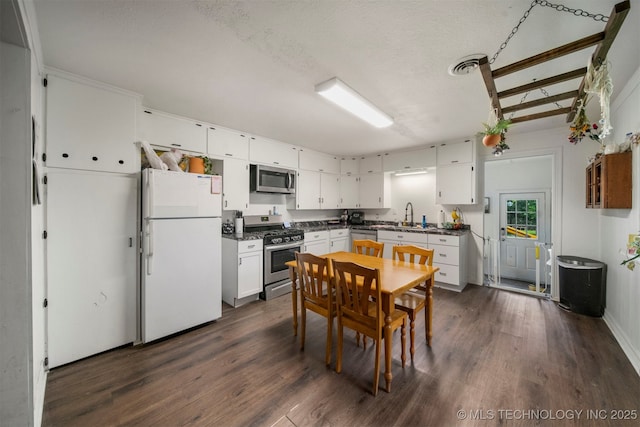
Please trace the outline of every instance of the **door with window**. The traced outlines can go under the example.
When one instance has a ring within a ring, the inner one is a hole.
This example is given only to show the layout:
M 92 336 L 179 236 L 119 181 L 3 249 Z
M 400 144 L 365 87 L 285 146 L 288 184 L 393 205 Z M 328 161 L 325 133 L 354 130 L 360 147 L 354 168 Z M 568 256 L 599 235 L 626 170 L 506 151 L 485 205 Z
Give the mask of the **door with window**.
M 548 211 L 546 205 L 548 195 L 544 192 L 532 192 L 528 193 L 500 193 L 500 269 L 502 277 L 534 283 L 536 270 L 535 246 L 536 242 L 545 242 L 548 234 Z

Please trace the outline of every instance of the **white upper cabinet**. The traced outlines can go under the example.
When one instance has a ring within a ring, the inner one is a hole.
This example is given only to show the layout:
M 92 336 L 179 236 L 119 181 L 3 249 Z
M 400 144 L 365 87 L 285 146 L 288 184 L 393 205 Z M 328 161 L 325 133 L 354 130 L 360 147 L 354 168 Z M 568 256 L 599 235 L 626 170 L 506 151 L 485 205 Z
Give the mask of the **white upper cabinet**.
M 249 143 L 249 157 L 251 164 L 255 163 L 275 166 L 286 167 L 294 169 L 298 169 L 298 147 L 277 141 L 259 137 L 252 137 Z
M 340 174 L 340 159 L 336 156 L 331 155 L 311 150 L 306 148 L 299 150 L 299 162 L 298 164 L 300 169 L 329 173 Z
M 359 179 L 359 203 L 361 208 L 391 208 L 391 194 L 390 178 L 389 174 L 379 173 L 370 173 L 372 174 L 361 175 Z
M 207 155 L 220 158 L 233 158 L 245 160 L 249 160 L 249 138 L 243 133 L 219 127 L 210 126 L 207 130 Z
M 340 195 L 340 207 L 349 209 L 360 208 L 360 197 L 359 193 L 360 183 L 360 179 L 358 175 L 341 175 L 339 187 Z
M 378 155 L 365 156 L 360 158 L 359 171 L 360 174 L 378 173 L 383 171 L 382 164 L 382 155 L 378 154 Z
M 344 175 L 355 175 L 359 174 L 359 170 L 360 158 L 358 157 L 343 157 L 340 161 L 340 173 Z
M 476 155 L 475 151 L 477 147 L 475 137 L 461 142 L 456 142 L 441 145 L 437 147 L 437 151 L 438 165 L 436 171 L 436 204 L 473 204 L 477 203 L 477 184 Z
M 340 207 L 340 175 L 300 169 L 298 172 L 298 178 L 296 196 L 296 209 L 336 209 Z
M 195 121 L 166 113 L 144 108 L 140 118 L 140 138 L 147 141 L 152 145 L 189 151 L 203 154 L 207 152 L 207 135 L 205 126 Z
M 139 150 L 136 145 L 136 113 L 139 101 L 137 96 L 105 87 L 77 81 L 50 74 L 47 78 L 46 97 L 46 166 L 53 167 L 99 171 L 131 173 L 139 170 Z
M 438 167 L 436 173 L 436 203 L 441 205 L 466 204 L 473 204 L 477 203 L 477 194 L 476 173 L 475 166 L 471 164 L 454 165 Z
M 249 164 L 247 160 L 232 158 L 226 158 L 223 160 L 213 160 L 214 172 L 223 176 L 222 184 L 223 188 L 222 200 L 223 204 L 223 210 L 245 210 L 249 207 L 250 193 L 250 183 Z
M 463 142 L 459 142 L 443 144 L 437 147 L 437 166 L 465 163 L 470 163 L 475 161 L 474 148 L 475 138 L 471 138 Z
M 383 170 L 386 172 L 390 172 L 406 170 L 421 169 L 436 166 L 436 148 L 434 146 L 417 150 L 397 152 L 391 152 L 383 157 Z

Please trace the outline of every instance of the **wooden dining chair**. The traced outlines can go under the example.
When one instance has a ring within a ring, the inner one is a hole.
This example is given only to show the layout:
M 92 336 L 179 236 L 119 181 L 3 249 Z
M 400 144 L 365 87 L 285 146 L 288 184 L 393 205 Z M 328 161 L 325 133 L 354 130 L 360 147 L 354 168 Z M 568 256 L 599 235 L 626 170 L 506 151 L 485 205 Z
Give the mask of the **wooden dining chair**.
M 342 368 L 343 338 L 343 328 L 346 327 L 371 338 L 375 341 L 375 359 L 373 389 L 373 396 L 377 395 L 379 381 L 380 361 L 380 350 L 385 322 L 381 304 L 380 270 L 372 269 L 350 262 L 344 262 L 332 261 L 334 286 L 336 290 L 338 335 L 338 345 L 336 363 L 336 372 L 340 373 Z M 404 311 L 396 311 L 392 313 L 391 326 L 393 331 L 401 327 L 402 365 L 404 369 L 406 358 L 405 352 L 407 315 Z M 375 295 L 375 302 L 370 299 L 370 295 Z
M 382 258 L 383 256 L 384 243 L 366 239 L 361 240 L 354 240 L 352 244 L 352 252 L 360 254 L 368 255 L 377 257 Z
M 407 312 L 410 322 L 410 349 L 411 359 L 413 363 L 415 348 L 415 321 L 417 314 L 420 310 L 424 310 L 425 314 L 425 335 L 427 340 L 427 344 L 430 345 L 428 341 L 428 326 L 429 318 L 426 306 L 428 288 L 423 284 L 421 284 L 395 298 L 395 308 Z M 434 250 L 411 245 L 394 245 L 392 249 L 393 259 L 405 262 L 415 263 L 432 266 Z M 423 293 L 417 292 L 422 291 Z
M 302 253 L 296 252 L 295 254 L 299 276 L 301 308 L 301 350 L 304 350 L 306 327 L 306 311 L 307 309 L 327 318 L 327 328 L 326 351 L 325 361 L 328 366 L 331 361 L 332 334 L 333 318 L 337 316 L 334 297 L 333 283 L 330 277 L 330 260 L 313 255 L 309 253 Z

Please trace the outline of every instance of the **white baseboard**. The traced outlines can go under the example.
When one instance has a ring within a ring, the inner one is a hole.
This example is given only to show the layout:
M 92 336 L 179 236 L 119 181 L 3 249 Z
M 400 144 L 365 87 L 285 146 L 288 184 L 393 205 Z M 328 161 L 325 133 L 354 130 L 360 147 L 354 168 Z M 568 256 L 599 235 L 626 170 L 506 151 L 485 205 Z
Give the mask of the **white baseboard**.
M 617 323 L 613 317 L 609 316 L 606 310 L 603 319 L 619 344 L 627 357 L 633 366 L 637 374 L 640 376 L 640 352 L 634 348 L 624 331 Z

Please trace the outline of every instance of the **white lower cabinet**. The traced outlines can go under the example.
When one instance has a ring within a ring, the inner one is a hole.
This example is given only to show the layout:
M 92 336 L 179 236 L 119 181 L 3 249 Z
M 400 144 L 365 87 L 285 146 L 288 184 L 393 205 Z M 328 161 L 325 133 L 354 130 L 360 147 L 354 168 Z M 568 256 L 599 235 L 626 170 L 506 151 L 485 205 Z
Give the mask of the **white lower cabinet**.
M 330 238 L 330 252 L 335 252 L 340 251 L 351 252 L 350 243 L 350 233 L 349 229 L 333 229 L 329 230 Z
M 430 249 L 434 249 L 433 265 L 440 269 L 435 276 L 436 286 L 459 292 L 463 290 L 467 283 L 466 250 L 467 234 L 458 235 L 447 235 L 424 233 L 399 232 L 387 230 L 378 230 L 377 241 L 385 243 L 382 257 L 392 259 L 392 250 L 394 245 L 414 245 Z
M 258 239 L 250 240 L 238 240 L 231 238 L 222 238 L 222 300 L 231 306 L 236 307 L 251 300 L 256 300 L 263 287 L 263 241 Z
M 387 258 L 392 259 L 393 254 L 392 250 L 394 245 L 413 245 L 428 248 L 428 235 L 425 233 L 420 233 L 400 232 L 385 230 L 379 230 L 377 236 L 377 242 L 384 242 L 383 258 Z
M 136 267 L 138 262 L 136 231 L 137 177 L 132 175 L 58 169 L 46 172 L 47 236 L 46 240 L 48 293 L 47 300 L 49 368 L 52 368 L 136 341 L 137 329 L 136 299 L 137 291 Z
M 459 292 L 463 290 L 467 283 L 466 251 L 467 233 L 459 236 L 447 235 L 429 234 L 429 248 L 434 249 L 434 254 L 433 265 L 441 268 L 436 274 L 436 286 Z
M 323 231 L 304 232 L 304 241 L 303 252 L 307 253 L 311 253 L 315 255 L 322 255 L 331 252 L 329 239 L 330 235 L 328 230 L 321 230 Z

